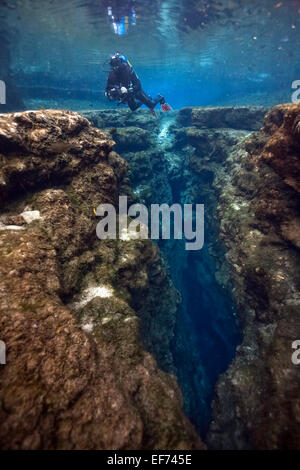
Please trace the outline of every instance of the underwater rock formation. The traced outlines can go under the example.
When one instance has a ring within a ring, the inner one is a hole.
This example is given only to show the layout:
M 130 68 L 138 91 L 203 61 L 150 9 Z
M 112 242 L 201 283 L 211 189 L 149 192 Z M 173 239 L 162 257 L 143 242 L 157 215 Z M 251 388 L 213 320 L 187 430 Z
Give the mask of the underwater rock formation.
M 117 110 L 98 110 L 81 112 L 80 114 L 88 119 L 98 128 L 102 130 L 115 141 L 116 145 L 114 149 L 121 154 L 124 159 L 129 163 L 129 170 L 128 175 L 130 179 L 131 186 L 139 202 L 149 205 L 152 203 L 172 203 L 172 196 L 169 182 L 170 172 L 170 163 L 167 159 L 167 155 L 164 151 L 162 143 L 158 141 L 161 126 L 165 119 L 161 116 L 159 112 L 156 112 L 157 118 L 153 117 L 149 110 L 141 109 L 136 113 L 122 109 Z
M 299 394 L 300 384 L 299 367 L 292 363 L 292 342 L 300 337 L 300 283 L 299 270 L 300 260 L 299 243 L 300 197 L 299 193 L 300 149 L 299 133 L 300 105 L 287 104 L 274 107 L 267 115 L 261 131 L 248 137 L 235 147 L 225 162 L 224 171 L 214 182 L 219 194 L 219 214 L 221 222 L 221 235 L 225 242 L 234 287 L 233 292 L 243 331 L 243 343 L 238 348 L 236 357 L 226 373 L 220 379 L 217 386 L 213 420 L 208 438 L 209 446 L 216 449 L 299 449 L 300 437 L 300 403 Z
M 177 118 L 178 123 L 182 126 L 193 126 L 207 128 L 228 128 L 242 130 L 240 129 L 251 130 L 259 130 L 262 121 L 268 109 L 268 108 L 260 106 L 234 106 L 230 107 L 190 107 L 182 108 L 179 112 Z
M 272 109 L 263 123 L 267 108 L 185 108 L 179 111 L 169 129 L 175 140 L 161 154 L 161 165 L 166 164 L 166 178 L 157 186 L 157 171 L 145 171 L 154 150 L 153 146 L 143 155 L 137 152 L 130 155 L 131 172 L 135 181 L 145 173 L 150 194 L 155 198 L 156 194 L 152 188 L 170 187 L 172 201 L 203 202 L 206 208 L 206 249 L 194 255 L 194 265 L 178 250 L 174 258 L 174 246 L 165 246 L 164 252 L 169 259 L 172 276 L 178 281 L 175 264 L 184 271 L 193 266 L 194 275 L 193 282 L 201 292 L 202 312 L 209 312 L 209 302 L 212 309 L 212 330 L 206 324 L 207 332 L 219 336 L 219 345 L 214 347 L 215 355 L 207 359 L 216 371 L 222 362 L 220 342 L 235 344 L 232 326 L 221 303 L 222 293 L 211 283 L 214 275 L 220 288 L 233 295 L 235 308 L 242 328 L 243 340 L 233 364 L 218 382 L 213 419 L 208 437 L 208 446 L 218 449 L 274 449 L 299 447 L 298 401 L 299 379 L 297 367 L 291 363 L 292 343 L 299 335 L 299 254 L 299 105 L 281 105 Z M 208 400 L 209 379 L 204 358 L 198 353 L 204 342 L 199 346 L 192 332 L 191 312 L 192 304 L 178 314 L 176 326 L 177 373 L 184 393 L 188 412 L 198 424 L 205 419 L 203 400 Z M 180 357 L 189 357 L 188 368 L 185 361 L 180 365 Z M 188 298 L 182 283 L 181 290 L 186 303 Z M 211 297 L 211 288 L 215 293 L 215 298 Z M 216 265 L 214 272 L 211 257 Z
M 102 129 L 111 128 L 136 127 L 150 131 L 157 129 L 160 123 L 150 114 L 148 109 L 139 109 L 138 112 L 132 112 L 127 109 L 120 108 L 118 109 L 107 109 L 95 110 L 81 111 L 80 114 L 87 118 L 91 122 L 98 128 Z
M 173 349 L 174 366 L 185 398 L 185 409 L 201 433 L 205 436 L 213 384 L 233 359 L 229 368 L 218 380 L 213 408 L 213 418 L 207 438 L 209 448 L 217 449 L 268 449 L 299 448 L 299 375 L 297 366 L 291 363 L 292 342 L 300 336 L 299 312 L 300 290 L 299 265 L 299 219 L 299 135 L 300 107 L 292 104 L 275 106 L 265 117 L 267 109 L 255 107 L 215 108 L 184 108 L 176 113 L 169 122 L 161 116 L 157 126 L 150 127 L 152 117 L 143 114 L 143 127 L 151 133 L 151 145 L 144 151 L 121 152 L 131 166 L 130 173 L 137 197 L 147 204 L 154 202 L 200 202 L 205 204 L 206 224 L 204 249 L 190 257 L 171 241 L 165 243 L 162 248 L 176 286 L 182 292 L 183 304 L 177 315 Z M 105 116 L 105 128 L 109 130 L 110 126 L 130 127 L 122 113 L 119 122 L 107 112 L 103 112 Z M 242 330 L 242 337 L 239 342 L 235 336 L 232 315 L 238 319 Z M 234 349 L 240 341 L 236 355 L 234 360 Z M 98 111 L 99 120 L 103 113 Z M 162 200 L 156 200 L 158 193 Z
M 97 240 L 95 231 L 97 220 L 93 211 L 101 202 L 116 204 L 119 194 L 133 197 L 127 176 L 128 164 L 112 150 L 114 142 L 80 115 L 66 111 L 39 111 L 0 115 L 0 156 L 1 160 L 0 193 L 2 208 L 0 219 L 0 253 L 1 259 L 0 322 L 1 340 L 5 341 L 7 349 L 6 365 L 0 367 L 0 446 L 5 449 L 191 449 L 204 447 L 182 410 L 182 398 L 175 377 L 160 370 L 151 352 L 167 365 L 172 362 L 170 349 L 179 297 L 167 274 L 157 247 L 150 241 Z
M 206 215 L 205 244 L 204 249 L 190 256 L 184 249 L 184 245 L 178 241 L 170 240 L 159 243 L 169 267 L 173 281 L 182 294 L 182 304 L 177 313 L 174 340 L 172 346 L 174 362 L 172 370 L 176 372 L 184 395 L 185 409 L 203 437 L 206 434 L 210 420 L 210 403 L 213 397 L 214 385 L 220 374 L 226 370 L 234 355 L 236 345 L 240 343 L 236 322 L 236 310 L 231 299 L 232 284 L 225 255 L 225 248 L 219 238 L 220 224 L 217 214 L 217 191 L 214 185 L 215 178 L 222 172 L 226 159 L 238 143 L 262 126 L 266 108 L 256 107 L 228 108 L 186 108 L 166 115 L 160 114 L 155 122 L 149 111 L 136 113 L 138 122 L 142 117 L 142 127 L 151 133 L 151 143 L 146 150 L 128 152 L 126 148 L 121 149 L 121 155 L 129 162 L 131 183 L 138 200 L 148 205 L 152 203 L 204 203 Z M 128 121 L 133 113 L 121 111 L 118 121 L 115 112 L 99 111 L 83 113 L 102 123 L 109 136 L 112 129 L 114 134 L 133 127 Z M 135 140 L 134 131 L 131 138 Z

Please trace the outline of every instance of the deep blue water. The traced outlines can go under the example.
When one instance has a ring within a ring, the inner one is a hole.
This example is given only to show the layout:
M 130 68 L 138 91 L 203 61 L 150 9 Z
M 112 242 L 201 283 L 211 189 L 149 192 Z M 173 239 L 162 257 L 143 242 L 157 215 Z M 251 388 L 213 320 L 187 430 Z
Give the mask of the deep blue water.
M 192 340 L 194 349 L 198 354 L 193 353 L 191 357 L 193 367 L 191 369 L 192 373 L 187 373 L 186 362 L 189 358 L 187 353 L 183 355 L 175 349 L 175 355 L 178 371 L 180 385 L 184 388 L 184 384 L 188 383 L 190 389 L 185 391 L 184 397 L 186 412 L 204 439 L 211 420 L 211 411 L 210 404 L 213 399 L 215 385 L 219 375 L 225 371 L 234 357 L 236 346 L 241 343 L 241 336 L 236 322 L 235 309 L 231 298 L 217 283 L 215 279 L 215 264 L 205 245 L 203 249 L 198 255 L 189 254 L 187 266 L 182 275 L 182 283 L 180 287 L 184 300 L 183 315 L 188 316 L 190 320 L 190 329 L 187 337 Z
M 198 251 L 186 251 L 184 240 L 160 241 L 159 245 L 166 258 L 174 284 L 180 292 L 182 297 L 182 303 L 178 311 L 175 335 L 172 348 L 178 380 L 183 394 L 185 411 L 204 440 L 211 420 L 211 405 L 214 395 L 215 385 L 218 378 L 228 367 L 234 357 L 236 348 L 242 340 L 235 307 L 231 295 L 230 289 L 225 289 L 216 279 L 217 266 L 216 259 L 221 263 L 225 262 L 224 255 L 224 247 L 218 237 L 218 226 L 212 227 L 210 220 L 214 209 L 212 199 L 210 203 L 204 193 L 195 200 L 190 196 L 190 183 L 193 176 L 191 172 L 178 180 L 169 179 L 173 203 L 204 203 L 205 209 L 204 221 L 205 227 L 204 234 L 205 240 L 203 248 Z M 187 153 L 191 154 L 195 151 L 192 147 L 183 149 L 176 146 L 171 150 L 179 153 L 182 159 L 187 159 Z M 201 179 L 203 184 L 211 184 L 211 175 L 209 173 Z M 209 245 L 214 247 L 213 254 L 209 249 Z
M 19 110 L 22 99 L 25 109 L 37 109 L 41 107 L 63 108 L 77 110 L 115 107 L 104 96 L 110 54 L 118 50 L 129 58 L 140 78 L 145 91 L 153 96 L 161 92 L 174 109 L 186 106 L 238 104 L 269 105 L 291 101 L 292 82 L 300 78 L 299 50 L 300 46 L 300 2 L 296 0 L 192 0 L 188 1 L 170 0 L 64 0 L 4 0 L 0 6 L 0 80 L 6 81 L 9 88 L 7 103 L 12 110 Z M 216 380 L 227 367 L 234 355 L 235 348 L 240 340 L 234 316 L 234 307 L 229 295 L 219 287 L 214 278 L 216 268 L 213 259 L 205 247 L 201 253 L 189 253 L 179 273 L 169 258 L 174 284 L 181 290 L 183 300 L 178 335 L 174 350 L 179 381 L 185 398 L 185 408 L 201 434 L 205 435 L 210 420 L 210 405 Z M 174 202 L 178 202 L 181 188 L 173 188 Z M 189 356 L 185 346 L 189 341 L 191 346 Z M 0 104 L 0 113 L 7 108 Z M 178 261 L 183 256 L 178 252 Z
M 150 95 L 162 92 L 175 109 L 188 105 L 230 104 L 273 104 L 290 101 L 292 82 L 300 77 L 299 47 L 300 43 L 299 0 L 276 1 L 272 0 L 190 0 L 186 1 L 172 0 L 117 0 L 27 0 L 20 2 L 16 0 L 6 0 L 0 4 L 0 16 L 2 45 L 9 48 L 11 76 L 25 99 L 26 106 L 33 108 L 42 106 L 65 107 L 75 109 L 107 107 L 112 106 L 104 97 L 108 57 L 118 49 L 130 59 L 142 81 L 143 86 Z

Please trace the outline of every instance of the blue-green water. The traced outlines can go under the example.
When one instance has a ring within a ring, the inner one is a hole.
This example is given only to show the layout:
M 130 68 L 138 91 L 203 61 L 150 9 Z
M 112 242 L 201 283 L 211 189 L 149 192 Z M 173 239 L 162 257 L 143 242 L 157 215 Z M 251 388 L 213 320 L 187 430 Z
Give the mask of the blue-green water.
M 300 2 L 295 0 L 251 0 L 189 1 L 169 0 L 163 1 L 123 0 L 47 0 L 5 0 L 0 5 L 0 38 L 2 46 L 0 52 L 0 79 L 7 83 L 7 107 L 0 108 L 0 112 L 7 110 L 34 109 L 45 107 L 79 110 L 116 107 L 115 103 L 108 102 L 104 94 L 109 66 L 108 62 L 110 54 L 120 50 L 130 60 L 142 83 L 144 90 L 153 96 L 161 92 L 175 110 L 185 106 L 224 105 L 261 105 L 268 106 L 291 101 L 292 82 L 300 78 L 299 48 L 300 44 Z M 230 296 L 222 291 L 215 280 L 216 266 L 206 247 L 200 254 L 183 255 L 178 247 L 178 261 L 185 259 L 180 270 L 170 255 L 169 263 L 174 283 L 181 292 L 183 300 L 181 313 L 182 324 L 177 323 L 179 344 L 173 345 L 179 381 L 184 394 L 186 411 L 203 436 L 206 432 L 210 418 L 210 407 L 215 383 L 220 373 L 224 371 L 234 356 L 235 348 L 240 339 L 233 313 L 235 309 Z M 173 202 L 184 202 L 180 195 L 184 190 L 182 181 L 172 185 Z M 190 341 L 191 355 L 186 355 L 186 346 Z
M 191 0 L 187 1 L 103 0 L 26 0 L 21 2 L 16 0 L 1 1 L 0 14 L 2 44 L 9 49 L 10 56 L 9 65 L 12 77 L 25 100 L 26 107 L 37 108 L 42 106 L 63 107 L 79 109 L 111 107 L 104 96 L 109 54 L 118 50 L 122 52 L 130 59 L 142 81 L 145 91 L 152 95 L 163 93 L 175 109 L 188 105 L 229 104 L 257 104 L 270 105 L 291 100 L 291 83 L 300 77 L 299 49 L 300 43 L 300 2 L 296 0 L 229 0 L 215 1 Z

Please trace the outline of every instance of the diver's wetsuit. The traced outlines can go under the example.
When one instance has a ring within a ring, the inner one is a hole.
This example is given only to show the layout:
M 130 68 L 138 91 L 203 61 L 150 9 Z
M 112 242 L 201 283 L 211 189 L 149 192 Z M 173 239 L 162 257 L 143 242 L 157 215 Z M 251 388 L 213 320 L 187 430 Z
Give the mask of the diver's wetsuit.
M 128 63 L 124 62 L 117 69 L 113 69 L 109 74 L 107 82 L 106 91 L 107 95 L 109 96 L 111 90 L 115 88 L 126 87 L 128 91 L 126 98 L 123 102 L 127 102 L 130 109 L 133 111 L 139 108 L 143 104 L 144 104 L 151 109 L 155 107 L 157 103 L 162 101 L 164 99 L 160 94 L 155 101 L 143 91 L 140 81 L 133 69 Z

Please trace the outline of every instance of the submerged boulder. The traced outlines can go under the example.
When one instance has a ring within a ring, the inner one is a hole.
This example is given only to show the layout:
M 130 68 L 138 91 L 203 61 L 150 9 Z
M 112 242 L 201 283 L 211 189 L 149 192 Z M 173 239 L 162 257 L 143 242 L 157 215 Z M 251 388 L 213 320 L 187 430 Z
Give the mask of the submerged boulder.
M 191 449 L 204 447 L 182 410 L 182 398 L 175 377 L 160 370 L 152 353 L 166 366 L 171 363 L 169 344 L 173 335 L 175 313 L 180 298 L 167 275 L 158 248 L 149 241 L 97 240 L 95 229 L 98 221 L 93 211 L 101 202 L 116 204 L 119 194 L 131 194 L 126 174 L 129 165 L 112 150 L 114 142 L 80 115 L 65 111 L 39 111 L 0 115 L 1 200 L 0 231 L 0 332 L 7 349 L 6 365 L 0 365 L 0 446 L 4 449 Z

